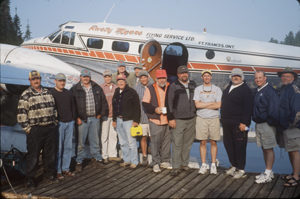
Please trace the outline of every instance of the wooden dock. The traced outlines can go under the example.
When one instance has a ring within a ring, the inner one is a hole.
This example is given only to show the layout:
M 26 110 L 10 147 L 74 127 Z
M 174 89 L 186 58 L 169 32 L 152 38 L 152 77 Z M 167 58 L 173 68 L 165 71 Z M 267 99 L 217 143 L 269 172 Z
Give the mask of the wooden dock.
M 42 181 L 37 188 L 26 189 L 22 183 L 14 187 L 16 194 L 7 186 L 2 188 L 2 197 L 5 198 L 94 198 L 295 198 L 300 195 L 300 186 L 291 188 L 285 188 L 279 174 L 276 174 L 274 179 L 271 183 L 263 184 L 258 184 L 254 183 L 254 179 L 257 173 L 247 173 L 247 177 L 236 180 L 224 173 L 224 169 L 218 167 L 218 175 L 211 175 L 207 174 L 203 175 L 198 174 L 198 169 L 191 169 L 187 171 L 183 171 L 176 177 L 169 175 L 170 170 L 163 169 L 161 173 L 153 173 L 151 168 L 140 167 L 133 169 L 120 167 L 118 163 L 111 163 L 106 165 L 94 167 L 90 166 L 85 167 L 83 171 L 75 176 L 66 178 L 58 183 L 47 183 Z

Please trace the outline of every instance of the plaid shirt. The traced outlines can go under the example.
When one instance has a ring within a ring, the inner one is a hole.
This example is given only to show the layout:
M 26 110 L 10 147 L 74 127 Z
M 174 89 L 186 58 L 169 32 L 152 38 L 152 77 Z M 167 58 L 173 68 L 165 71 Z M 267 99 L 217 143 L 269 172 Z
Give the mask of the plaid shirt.
M 96 115 L 95 104 L 94 97 L 91 85 L 87 88 L 83 85 L 82 86 L 82 87 L 84 90 L 86 94 L 86 113 L 88 117 L 95 117 Z

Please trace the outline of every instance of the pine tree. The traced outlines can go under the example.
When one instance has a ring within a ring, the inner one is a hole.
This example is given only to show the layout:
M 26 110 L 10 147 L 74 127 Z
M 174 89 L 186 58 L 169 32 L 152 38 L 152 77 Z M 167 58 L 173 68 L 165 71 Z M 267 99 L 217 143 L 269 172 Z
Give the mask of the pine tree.
M 2 0 L 0 6 L 0 43 L 2 43 L 13 44 L 14 40 L 14 34 L 15 36 L 14 28 L 12 20 L 10 13 L 10 0 Z
M 289 45 L 294 45 L 295 41 L 294 34 L 291 30 L 288 34 L 288 36 L 287 34 L 284 40 L 284 44 Z
M 18 15 L 17 14 L 17 8 L 14 10 L 16 10 L 15 15 L 13 20 L 14 32 L 15 32 L 14 37 L 15 35 L 14 44 L 16 45 L 20 45 L 23 41 L 21 28 L 20 19 Z
M 31 33 L 30 28 L 28 20 L 27 23 L 26 30 L 23 40 L 24 38 L 24 41 L 31 39 Z
M 269 42 L 274 43 L 278 43 L 278 40 L 277 40 L 272 37 Z
M 300 31 L 298 31 L 295 36 L 295 45 L 300 47 Z

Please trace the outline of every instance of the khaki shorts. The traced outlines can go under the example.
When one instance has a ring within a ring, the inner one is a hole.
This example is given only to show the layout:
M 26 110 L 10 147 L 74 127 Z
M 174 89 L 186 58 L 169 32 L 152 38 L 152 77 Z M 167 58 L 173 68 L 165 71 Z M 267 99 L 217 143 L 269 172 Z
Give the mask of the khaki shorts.
M 220 140 L 220 122 L 219 118 L 202 118 L 198 116 L 197 115 L 196 124 L 196 137 L 194 137 L 198 140 L 208 140 L 208 139 L 217 141 Z
M 265 123 L 256 123 L 255 127 L 256 139 L 257 146 L 261 147 L 264 149 L 271 149 L 277 146 L 276 137 L 276 128 L 272 126 L 271 127 L 268 123 L 264 122 Z
M 143 136 L 150 136 L 150 129 L 149 124 L 140 124 L 141 128 L 142 126 Z
M 300 129 L 298 128 L 290 128 L 283 131 L 283 136 L 285 149 L 287 152 L 296 151 L 300 150 Z

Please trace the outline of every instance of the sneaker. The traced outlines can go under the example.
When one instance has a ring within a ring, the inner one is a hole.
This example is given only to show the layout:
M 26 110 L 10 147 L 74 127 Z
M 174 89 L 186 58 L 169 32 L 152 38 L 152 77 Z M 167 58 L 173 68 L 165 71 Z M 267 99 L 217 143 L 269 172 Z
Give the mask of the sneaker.
M 236 171 L 236 167 L 231 167 L 230 169 L 226 170 L 226 174 L 229 175 L 233 176 L 235 171 Z
M 57 173 L 57 179 L 59 180 L 63 180 L 64 178 L 64 177 L 61 173 Z
M 64 171 L 62 172 L 63 176 L 71 177 L 75 176 L 75 173 L 68 171 Z
M 157 164 L 153 166 L 153 172 L 156 173 L 161 172 L 160 168 L 158 164 Z
M 263 175 L 259 175 L 260 177 L 255 180 L 255 183 L 259 184 L 271 182 L 272 180 L 271 174 L 267 175 L 266 173 L 261 174 Z
M 245 172 L 244 170 L 238 170 L 234 172 L 233 177 L 235 179 L 239 179 L 245 177 L 246 177 Z
M 120 163 L 121 168 L 122 167 L 125 167 L 130 165 L 130 163 L 124 162 L 122 163 Z
M 148 164 L 148 160 L 147 156 L 143 156 L 142 162 L 142 166 L 147 166 Z
M 160 167 L 163 168 L 168 169 L 172 169 L 172 167 L 170 163 L 168 162 L 164 162 L 160 164 Z
M 134 169 L 138 166 L 137 165 L 132 163 L 131 165 L 130 163 L 130 168 L 133 169 Z
M 184 171 L 188 171 L 190 168 L 187 166 L 181 166 L 181 169 Z
M 209 165 L 205 163 L 202 163 L 201 167 L 200 168 L 198 173 L 201 174 L 205 174 L 209 169 Z
M 180 169 L 172 169 L 172 172 L 171 170 L 170 175 L 175 177 L 176 176 L 180 173 Z
M 107 158 L 106 158 L 104 159 L 103 160 L 103 164 L 106 164 L 104 165 L 109 164 L 109 162 Z
M 83 170 L 82 165 L 81 163 L 77 163 L 75 169 L 76 172 L 81 172 Z
M 260 178 L 265 175 L 267 175 L 265 172 L 260 174 L 255 176 L 255 178 L 256 180 Z M 273 171 L 271 171 L 270 176 L 273 180 L 274 177 L 274 175 Z
M 210 174 L 217 174 L 217 168 L 215 164 L 211 164 L 210 170 Z
M 118 157 L 109 157 L 108 160 L 111 161 L 120 162 L 122 159 Z

